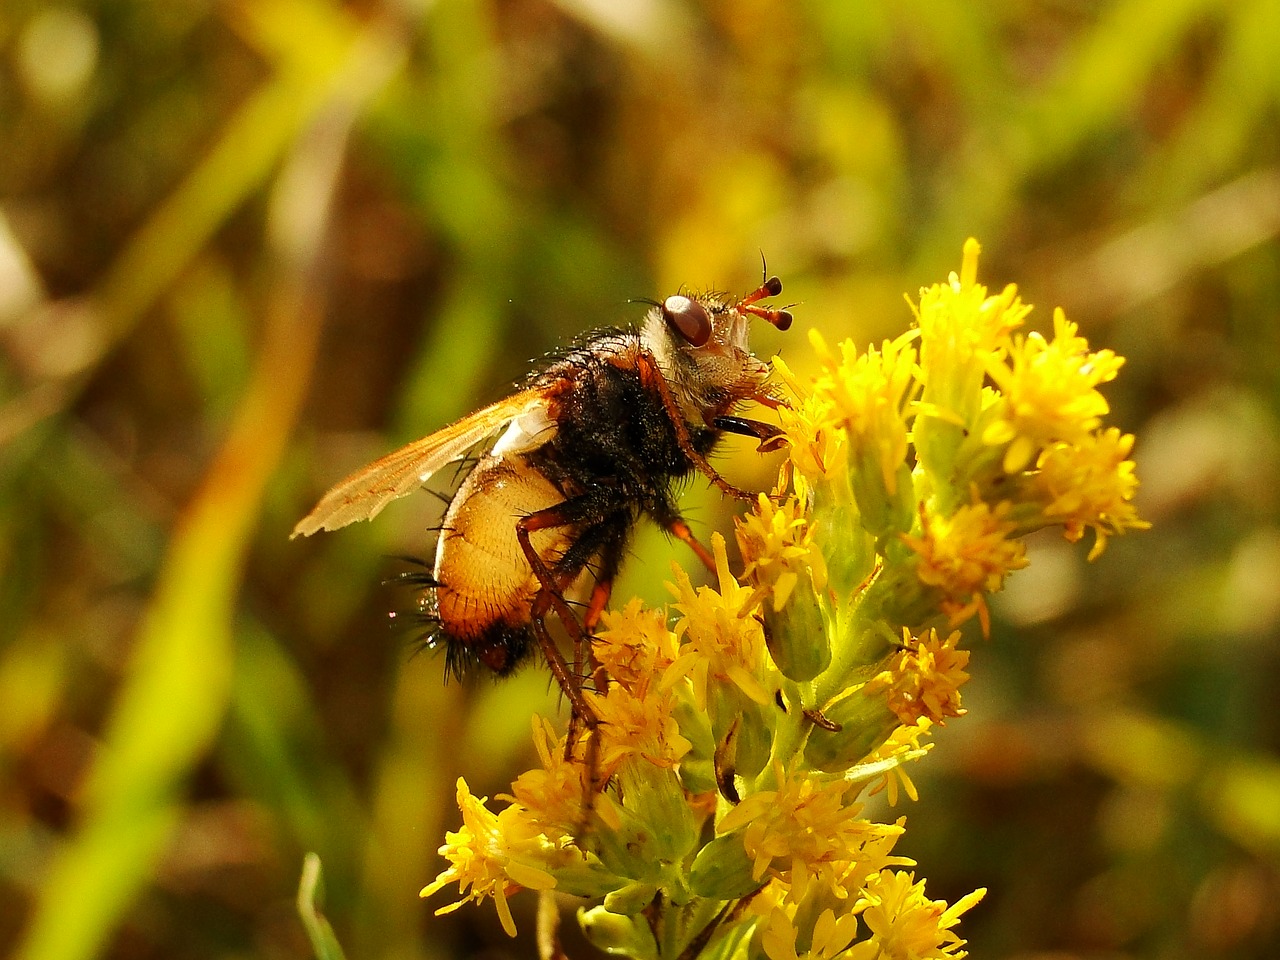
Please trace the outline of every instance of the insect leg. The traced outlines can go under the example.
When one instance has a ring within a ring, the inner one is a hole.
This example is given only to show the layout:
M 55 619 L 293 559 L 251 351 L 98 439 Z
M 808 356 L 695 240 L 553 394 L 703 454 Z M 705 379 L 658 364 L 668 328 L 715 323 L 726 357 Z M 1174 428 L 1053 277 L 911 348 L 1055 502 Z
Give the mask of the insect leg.
M 722 492 L 741 500 L 754 501 L 755 496 L 731 484 L 718 473 L 694 447 L 682 414 L 653 355 L 647 351 L 642 351 L 637 361 L 637 368 L 642 384 L 656 391 L 673 426 L 680 449 L 701 472 Z
M 562 690 L 571 703 L 571 712 L 565 747 L 565 759 L 572 762 L 585 730 L 585 746 L 581 760 L 581 778 L 583 790 L 581 802 L 581 819 L 575 832 L 577 838 L 586 838 L 594 812 L 595 795 L 608 785 L 599 781 L 600 741 L 597 731 L 602 721 L 584 696 L 579 675 L 571 672 L 547 628 L 545 616 L 553 606 L 574 640 L 575 652 L 583 645 L 582 633 L 572 612 L 559 594 L 558 585 L 542 587 L 535 599 L 531 612 L 531 627 L 547 661 Z M 519 528 L 521 542 L 533 568 L 549 575 L 549 571 L 532 550 L 526 529 Z
M 755 402 L 774 410 L 784 407 L 790 409 L 791 405 L 787 400 L 777 397 L 765 392 L 759 392 L 744 399 L 751 402 Z
M 582 817 L 575 834 L 578 838 L 585 837 L 594 811 L 595 795 L 608 784 L 599 782 L 598 774 L 600 750 L 598 731 L 601 720 L 585 699 L 579 677 L 570 670 L 547 628 L 545 616 L 554 605 L 571 635 L 580 636 L 576 619 L 559 594 L 558 589 L 544 587 L 536 596 L 531 611 L 531 627 L 548 663 L 562 690 L 571 703 L 571 712 L 565 747 L 565 759 L 571 761 L 585 729 L 588 733 L 581 763 L 583 788 L 582 801 Z M 528 543 L 527 532 L 521 536 L 522 546 Z M 575 638 L 575 648 L 580 641 Z
M 734 416 L 721 416 L 714 419 L 714 426 L 727 432 L 755 438 L 760 441 L 757 450 L 762 453 L 772 452 L 781 448 L 786 442 L 784 432 L 780 427 L 760 421 Z
M 610 598 L 612 587 L 612 580 L 600 580 L 594 586 L 583 621 L 584 630 L 589 634 L 593 633 L 594 629 Z
M 623 515 L 616 515 L 603 521 L 590 531 L 585 532 L 581 542 L 585 544 L 599 543 L 596 552 L 597 561 L 595 575 L 596 583 L 589 601 L 583 624 L 587 634 L 593 634 L 596 625 L 611 596 L 612 586 L 622 563 L 624 548 L 626 542 L 625 525 L 631 522 Z
M 573 673 L 546 628 L 545 617 L 553 608 L 576 644 L 581 642 L 581 625 L 561 593 L 562 585 L 533 546 L 529 537 L 533 531 L 564 526 L 578 521 L 572 507 L 572 500 L 535 512 L 519 519 L 516 525 L 517 540 L 540 586 L 531 606 L 531 620 L 537 640 L 549 667 L 575 712 L 589 728 L 594 726 L 598 719 L 582 693 L 580 678 Z
M 681 518 L 677 517 L 667 522 L 666 527 L 670 533 L 678 539 L 687 544 L 710 571 L 715 572 L 715 562 L 711 553 L 696 537 L 685 521 Z

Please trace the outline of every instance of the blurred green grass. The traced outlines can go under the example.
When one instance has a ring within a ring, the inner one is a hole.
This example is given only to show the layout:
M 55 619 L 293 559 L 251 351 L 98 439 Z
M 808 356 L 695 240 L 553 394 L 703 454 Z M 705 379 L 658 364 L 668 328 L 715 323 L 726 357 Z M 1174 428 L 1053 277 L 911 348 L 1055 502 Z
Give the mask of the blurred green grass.
M 539 670 L 502 684 L 441 685 L 441 664 L 386 630 L 388 555 L 427 553 L 433 498 L 396 505 L 374 523 L 303 543 L 286 536 L 316 495 L 350 468 L 502 394 L 536 356 L 578 331 L 639 316 L 628 300 L 690 286 L 747 289 L 765 252 L 803 326 L 864 342 L 897 333 L 909 320 L 902 296 L 955 270 L 964 237 L 980 237 L 987 283 L 1017 282 L 1043 325 L 1059 303 L 1092 341 L 1130 357 L 1111 394 L 1115 421 L 1137 434 L 1143 512 L 1155 529 L 1115 541 L 1093 567 L 1047 537 L 997 606 L 992 641 L 976 639 L 968 717 L 946 730 L 924 769 L 905 844 L 937 897 L 991 888 L 964 925 L 974 956 L 1274 957 L 1280 950 L 1279 534 L 1277 530 L 1280 272 L 1280 12 L 1273 0 L 1013 4 L 800 2 L 468 3 L 55 3 L 14 0 L 0 10 L 0 831 L 0 952 L 27 957 L 311 957 L 294 899 L 306 851 L 324 860 L 327 917 L 350 957 L 533 956 L 529 943 L 508 944 L 485 910 L 434 918 L 415 893 L 434 873 L 458 774 L 492 796 L 529 755 L 528 716 L 557 706 Z M 645 531 L 618 592 L 661 602 L 668 561 L 688 556 Z M 726 529 L 729 506 L 694 480 L 686 499 L 698 529 Z M 724 468 L 743 483 L 764 484 L 768 471 L 744 444 L 731 447 Z M 756 349 L 805 363 L 802 338 L 763 330 Z

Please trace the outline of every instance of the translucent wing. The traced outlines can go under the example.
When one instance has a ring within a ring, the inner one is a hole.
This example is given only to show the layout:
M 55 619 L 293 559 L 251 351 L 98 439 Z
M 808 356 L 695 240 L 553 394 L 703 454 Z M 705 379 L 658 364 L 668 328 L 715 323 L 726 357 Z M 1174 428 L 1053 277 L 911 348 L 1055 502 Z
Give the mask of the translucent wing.
M 475 412 L 428 436 L 407 445 L 358 470 L 328 491 L 311 512 L 294 527 L 291 537 L 308 536 L 320 530 L 335 530 L 357 521 L 371 519 L 389 503 L 416 490 L 441 468 L 460 458 L 473 446 L 516 418 L 552 426 L 545 409 L 549 401 L 545 389 L 523 391 Z M 523 450 L 538 446 L 537 442 L 524 442 Z

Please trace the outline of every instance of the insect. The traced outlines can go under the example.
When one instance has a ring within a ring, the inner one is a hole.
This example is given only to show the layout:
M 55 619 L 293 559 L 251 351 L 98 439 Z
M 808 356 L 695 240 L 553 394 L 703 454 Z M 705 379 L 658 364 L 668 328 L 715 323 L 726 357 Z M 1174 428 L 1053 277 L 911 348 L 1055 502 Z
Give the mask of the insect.
M 679 514 L 673 491 L 676 482 L 698 470 L 725 493 L 747 498 L 708 464 L 707 457 L 724 432 L 755 437 L 762 452 L 782 445 L 779 428 L 735 413 L 747 401 L 777 407 L 780 402 L 767 391 L 767 366 L 748 351 L 750 317 L 761 317 L 783 331 L 793 322 L 788 310 L 767 308 L 759 302 L 782 293 L 782 283 L 773 276 L 740 300 L 713 294 L 675 294 L 652 304 L 640 327 L 603 329 L 588 333 L 528 377 L 517 392 L 364 467 L 333 487 L 293 530 L 294 538 L 372 518 L 392 501 L 416 490 L 445 465 L 463 458 L 483 441 L 498 437 L 458 487 L 445 513 L 431 572 L 416 578 L 422 588 L 418 608 L 427 624 L 427 646 L 445 646 L 447 668 L 457 676 L 478 665 L 504 676 L 539 650 L 579 719 L 591 725 L 593 715 L 581 691 L 585 644 L 606 604 L 631 531 L 641 516 L 647 516 L 690 545 L 709 566 L 710 557 Z M 554 612 L 574 642 L 574 666 L 569 665 L 547 628 L 547 619 Z M 593 584 L 581 623 L 565 597 L 587 576 Z

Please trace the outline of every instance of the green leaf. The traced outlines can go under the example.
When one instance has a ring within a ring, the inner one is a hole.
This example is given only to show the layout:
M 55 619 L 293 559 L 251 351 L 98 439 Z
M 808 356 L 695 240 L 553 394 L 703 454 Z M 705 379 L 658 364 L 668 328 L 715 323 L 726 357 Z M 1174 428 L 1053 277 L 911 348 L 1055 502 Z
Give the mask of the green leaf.
M 319 903 L 323 898 L 321 861 L 317 854 L 311 852 L 305 855 L 297 897 L 297 908 L 306 930 L 316 957 L 320 960 L 344 960 L 345 955 L 328 921 L 320 910 Z

